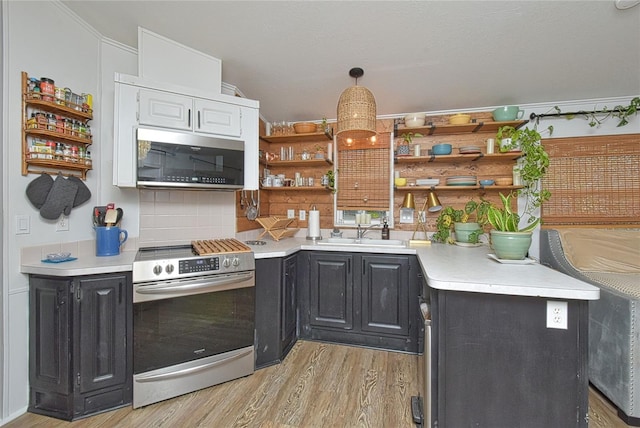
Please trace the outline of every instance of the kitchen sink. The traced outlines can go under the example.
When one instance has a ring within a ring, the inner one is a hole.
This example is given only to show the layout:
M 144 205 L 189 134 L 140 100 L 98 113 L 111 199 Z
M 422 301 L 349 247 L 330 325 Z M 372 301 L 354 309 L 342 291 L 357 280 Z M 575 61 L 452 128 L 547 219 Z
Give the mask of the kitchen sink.
M 397 247 L 406 248 L 406 241 L 401 240 L 397 240 L 391 239 L 387 240 L 368 238 L 357 239 L 353 238 L 329 238 L 325 241 L 318 241 L 317 243 L 321 245 L 335 245 L 356 246 L 360 247 L 371 246 Z

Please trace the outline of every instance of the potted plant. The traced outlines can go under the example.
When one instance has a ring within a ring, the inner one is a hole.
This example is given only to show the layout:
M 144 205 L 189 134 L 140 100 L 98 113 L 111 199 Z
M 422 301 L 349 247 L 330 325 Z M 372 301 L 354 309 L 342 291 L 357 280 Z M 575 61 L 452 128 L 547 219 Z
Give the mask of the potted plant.
M 516 210 L 512 209 L 512 203 L 511 199 L 514 195 L 514 193 L 505 196 L 500 192 L 501 206 L 490 204 L 487 213 L 487 221 L 493 228 L 490 233 L 492 247 L 497 258 L 509 260 L 523 260 L 526 256 L 532 241 L 532 232 L 540 222 L 539 216 L 529 223 L 523 228 L 519 228 L 520 217 Z
M 315 158 L 318 159 L 324 159 L 325 157 L 325 148 L 321 145 L 316 145 L 315 148 Z
M 488 201 L 482 199 L 479 203 L 474 200 L 468 201 L 463 209 L 456 209 L 450 206 L 443 208 L 436 221 L 437 230 L 432 237 L 433 242 L 452 243 L 457 242 L 461 243 L 478 244 L 480 235 L 484 234 L 484 227 L 487 223 L 487 212 L 490 205 Z M 451 235 L 452 229 L 455 233 L 455 241 Z
M 423 135 L 419 133 L 407 132 L 409 133 L 404 133 L 400 136 L 403 140 L 402 144 L 398 145 L 397 154 L 400 155 L 410 155 L 410 146 L 412 143 L 414 137 L 416 138 L 423 137 Z

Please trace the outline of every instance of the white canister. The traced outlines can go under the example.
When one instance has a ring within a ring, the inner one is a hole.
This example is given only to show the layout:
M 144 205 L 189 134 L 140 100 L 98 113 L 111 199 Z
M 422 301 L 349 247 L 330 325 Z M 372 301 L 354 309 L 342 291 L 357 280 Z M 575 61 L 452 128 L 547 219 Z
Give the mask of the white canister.
M 273 178 L 269 176 L 268 177 L 264 177 L 263 180 L 262 185 L 263 183 L 263 187 L 269 187 L 273 186 Z
M 273 179 L 273 187 L 282 187 L 283 185 L 283 180 L 281 178 L 277 177 Z
M 493 154 L 495 151 L 495 140 L 492 138 L 488 138 L 486 141 L 487 146 L 486 147 L 486 154 Z
M 414 147 L 414 156 L 419 157 L 421 154 L 421 148 L 419 144 L 415 144 Z

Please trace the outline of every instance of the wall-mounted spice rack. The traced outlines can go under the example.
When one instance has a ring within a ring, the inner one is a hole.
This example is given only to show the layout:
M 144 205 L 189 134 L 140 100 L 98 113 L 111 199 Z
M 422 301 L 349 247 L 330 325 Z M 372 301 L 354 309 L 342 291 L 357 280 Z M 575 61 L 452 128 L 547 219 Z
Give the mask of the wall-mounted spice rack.
M 51 174 L 75 175 L 85 180 L 87 172 L 92 169 L 92 161 L 88 148 L 93 143 L 89 122 L 93 117 L 92 102 L 91 96 L 75 94 L 67 88 L 56 88 L 51 80 L 30 78 L 26 72 L 22 72 L 22 175 L 46 173 Z

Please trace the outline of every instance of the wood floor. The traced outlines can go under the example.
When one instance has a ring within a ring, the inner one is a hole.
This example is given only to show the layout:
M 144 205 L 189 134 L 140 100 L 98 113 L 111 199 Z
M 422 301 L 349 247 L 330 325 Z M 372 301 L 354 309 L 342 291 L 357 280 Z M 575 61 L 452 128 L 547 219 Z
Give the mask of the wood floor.
M 213 427 L 253 427 L 276 428 L 313 427 L 362 427 L 393 428 L 414 427 L 410 413 L 410 397 L 419 391 L 415 377 L 417 357 L 413 355 L 314 342 L 299 341 L 281 364 L 256 371 L 253 375 L 135 410 L 130 407 L 109 412 L 74 422 L 70 422 L 28 413 L 9 423 L 4 427 L 45 427 L 49 428 L 68 427 L 104 428 L 111 427 Z M 610 405 L 594 391 L 590 391 L 590 428 L 626 428 Z

